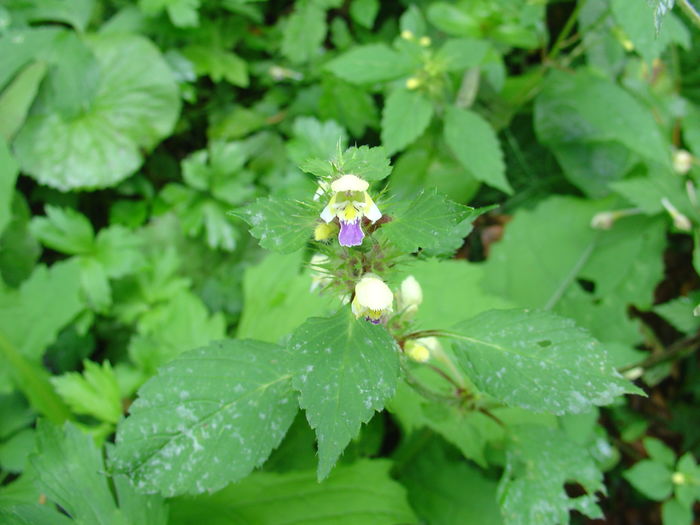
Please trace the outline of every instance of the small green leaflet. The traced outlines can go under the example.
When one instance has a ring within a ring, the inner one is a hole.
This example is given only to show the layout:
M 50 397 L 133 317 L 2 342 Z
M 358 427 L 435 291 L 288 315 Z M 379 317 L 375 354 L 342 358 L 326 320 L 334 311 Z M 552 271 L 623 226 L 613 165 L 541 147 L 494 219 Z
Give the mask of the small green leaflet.
M 418 91 L 400 88 L 392 91 L 386 99 L 382 115 L 382 123 L 381 140 L 388 153 L 393 154 L 403 149 L 417 139 L 427 128 L 433 116 L 433 105 L 431 101 Z
M 205 523 L 209 525 L 287 525 L 292 523 L 322 525 L 355 525 L 360 524 L 383 525 L 412 524 L 418 523 L 406 499 L 405 489 L 390 476 L 391 462 L 380 460 L 363 460 L 348 466 L 338 466 L 325 482 L 319 483 L 313 472 L 291 472 L 283 474 L 259 472 L 214 494 L 172 500 L 171 525 L 189 525 L 193 523 Z
M 472 208 L 460 205 L 448 199 L 433 189 L 421 192 L 413 201 L 407 201 L 397 204 L 396 209 L 391 212 L 391 221 L 382 225 L 380 231 L 388 239 L 399 249 L 405 252 L 414 252 L 420 249 L 428 255 L 438 255 L 452 253 L 461 246 L 464 239 L 471 229 L 471 221 L 486 209 L 476 210 Z
M 465 109 L 450 107 L 446 111 L 444 133 L 445 139 L 455 156 L 466 170 L 473 176 L 491 186 L 510 194 L 513 191 L 505 175 L 505 165 L 501 146 L 494 130 L 490 124 L 475 112 Z
M 310 318 L 294 332 L 289 343 L 294 374 L 293 385 L 300 392 L 299 403 L 306 412 L 309 423 L 316 432 L 319 452 L 318 479 L 325 478 L 349 442 L 359 432 L 361 423 L 369 421 L 375 412 L 380 410 L 395 391 L 399 369 L 398 349 L 393 339 L 383 326 L 375 326 L 363 320 L 355 320 L 347 308 L 343 308 L 336 315 L 326 318 Z
M 435 59 L 440 62 L 447 71 L 459 71 L 474 67 L 481 63 L 490 47 L 487 41 L 468 38 L 462 38 L 460 39 L 449 39 L 442 45 L 435 55 Z
M 594 493 L 604 489 L 602 473 L 589 453 L 577 443 L 573 442 L 561 431 L 543 426 L 526 425 L 515 428 L 508 447 L 505 470 L 498 489 L 504 523 L 511 525 L 555 525 L 568 524 L 570 510 L 576 510 L 594 519 L 603 517 Z M 577 481 L 588 493 L 575 498 L 568 496 L 564 488 L 564 483 Z
M 584 412 L 592 406 L 609 404 L 618 396 L 628 393 L 643 394 L 643 392 L 625 379 L 611 366 L 604 348 L 587 331 L 576 326 L 573 321 L 548 312 L 523 310 L 490 310 L 457 325 L 454 347 L 459 362 L 477 388 L 509 406 L 516 406 L 537 412 L 545 412 L 559 415 Z
M 319 220 L 320 211 L 311 206 L 301 202 L 271 197 L 267 198 L 259 198 L 253 203 L 242 209 L 234 212 L 251 226 L 250 233 L 259 240 L 261 246 L 269 250 L 284 253 L 290 253 L 302 248 L 311 237 L 315 226 Z
M 317 54 L 326 34 L 326 13 L 317 2 L 310 0 L 299 0 L 295 5 L 295 9 L 291 16 L 287 19 L 283 29 L 283 36 L 281 44 L 281 53 L 293 63 L 303 63 L 308 61 Z
M 324 67 L 340 78 L 356 84 L 366 84 L 394 79 L 410 72 L 414 66 L 408 57 L 395 51 L 384 44 L 371 44 L 362 46 L 358 46 L 343 54 L 327 63 Z
M 347 174 L 353 174 L 367 181 L 372 182 L 382 180 L 391 174 L 392 168 L 386 150 L 382 147 L 377 147 L 371 148 L 366 146 L 348 148 L 342 155 L 342 161 L 341 172 Z
M 250 340 L 223 340 L 181 355 L 165 366 L 139 390 L 139 397 L 131 407 L 129 417 L 118 427 L 115 452 L 111 461 L 116 470 L 127 474 L 141 492 L 159 492 L 167 496 L 217 490 L 229 483 L 243 478 L 264 461 L 283 438 L 297 411 L 295 396 L 291 388 L 288 354 L 276 345 Z

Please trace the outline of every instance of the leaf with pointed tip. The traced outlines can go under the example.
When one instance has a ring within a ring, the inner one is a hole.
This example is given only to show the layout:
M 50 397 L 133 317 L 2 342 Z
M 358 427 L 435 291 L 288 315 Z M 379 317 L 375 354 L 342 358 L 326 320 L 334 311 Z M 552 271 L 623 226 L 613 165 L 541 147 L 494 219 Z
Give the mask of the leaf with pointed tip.
M 367 181 L 376 181 L 384 179 L 391 174 L 392 168 L 386 150 L 382 147 L 377 147 L 371 148 L 364 145 L 359 147 L 352 147 L 345 151 L 342 158 L 343 162 L 342 169 L 342 173 L 353 174 Z
M 509 406 L 516 406 L 537 412 L 546 412 L 559 415 L 584 412 L 591 407 L 610 404 L 618 396 L 628 393 L 643 394 L 641 390 L 625 379 L 613 368 L 602 345 L 585 330 L 579 327 L 571 320 L 548 312 L 521 310 L 490 310 L 457 325 L 454 347 L 460 364 L 477 388 Z
M 266 249 L 282 253 L 290 253 L 302 248 L 311 237 L 315 226 L 319 219 L 319 210 L 300 202 L 284 199 L 270 198 L 260 198 L 244 208 L 235 212 L 239 216 L 251 226 L 250 233 L 259 240 L 260 245 Z
M 129 417 L 119 425 L 116 440 L 117 446 L 112 458 L 114 468 L 128 475 L 140 491 L 161 493 L 168 496 L 216 490 L 247 475 L 264 461 L 283 438 L 297 411 L 288 370 L 288 354 L 277 345 L 249 340 L 223 340 L 181 355 L 165 366 L 139 390 L 139 397 L 131 407 Z
M 289 344 L 294 372 L 293 385 L 300 393 L 299 401 L 302 408 L 306 410 L 307 419 L 316 432 L 319 452 L 318 479 L 325 478 L 351 439 L 358 433 L 361 423 L 369 421 L 375 412 L 382 409 L 386 400 L 394 394 L 399 370 L 398 352 L 395 342 L 383 326 L 375 326 L 368 322 L 354 319 L 348 309 L 344 308 L 330 318 L 310 318 L 294 332 Z
M 382 143 L 388 153 L 393 154 L 402 150 L 421 136 L 428 126 L 432 118 L 434 111 L 432 102 L 420 92 L 401 88 L 392 91 L 386 99 L 382 117 L 381 128 L 382 126 L 381 137 Z
M 410 72 L 413 66 L 410 60 L 404 55 L 395 51 L 383 43 L 357 46 L 327 63 L 325 68 L 337 76 L 352 83 L 361 84 L 379 82 L 394 79 Z

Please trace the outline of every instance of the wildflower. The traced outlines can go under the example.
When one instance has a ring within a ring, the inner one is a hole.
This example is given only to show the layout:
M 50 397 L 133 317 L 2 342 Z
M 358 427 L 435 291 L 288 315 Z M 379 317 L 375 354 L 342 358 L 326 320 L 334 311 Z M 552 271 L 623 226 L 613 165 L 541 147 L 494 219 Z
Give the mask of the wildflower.
M 362 217 L 367 217 L 371 222 L 375 222 L 383 216 L 366 191 L 369 186 L 368 182 L 354 175 L 349 174 L 341 177 L 331 183 L 331 190 L 333 194 L 328 204 L 323 210 L 320 216 L 326 223 L 330 223 L 337 216 L 340 224 L 340 231 L 338 237 L 341 246 L 356 246 L 361 244 L 364 236 L 361 226 Z
M 379 324 L 386 315 L 392 311 L 393 294 L 387 285 L 377 276 L 370 273 L 366 273 L 355 286 L 355 295 L 351 305 L 353 314 L 358 318 L 363 317 L 374 324 Z

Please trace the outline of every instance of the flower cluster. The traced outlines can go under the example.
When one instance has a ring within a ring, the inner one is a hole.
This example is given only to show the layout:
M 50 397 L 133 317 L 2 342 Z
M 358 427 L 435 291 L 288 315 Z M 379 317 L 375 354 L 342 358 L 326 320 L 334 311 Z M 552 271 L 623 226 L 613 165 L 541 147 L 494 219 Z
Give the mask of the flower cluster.
M 347 174 L 332 182 L 330 187 L 332 194 L 330 200 L 319 216 L 327 225 L 337 217 L 340 225 L 338 239 L 340 244 L 347 247 L 361 245 L 365 235 L 362 229 L 362 220 L 364 216 L 373 223 L 381 218 L 382 214 L 367 192 L 369 186 L 368 182 L 352 174 Z

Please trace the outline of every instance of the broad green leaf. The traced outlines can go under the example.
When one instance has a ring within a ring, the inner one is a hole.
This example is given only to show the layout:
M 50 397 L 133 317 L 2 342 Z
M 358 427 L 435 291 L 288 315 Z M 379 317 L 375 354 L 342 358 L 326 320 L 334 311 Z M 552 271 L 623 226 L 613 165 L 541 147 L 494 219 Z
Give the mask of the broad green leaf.
M 62 22 L 70 25 L 80 32 L 84 32 L 92 16 L 95 2 L 92 0 L 71 0 L 69 3 L 64 0 L 36 0 L 29 2 L 19 2 L 13 6 L 13 14 L 29 22 Z
M 300 117 L 295 120 L 293 127 L 294 136 L 287 144 L 287 151 L 291 160 L 299 166 L 310 158 L 316 158 L 324 160 L 328 160 L 335 157 L 339 149 L 343 150 L 347 141 L 347 135 L 344 129 L 332 120 L 323 122 L 311 117 Z
M 139 7 L 147 16 L 154 16 L 165 10 L 173 24 L 178 27 L 191 27 L 199 25 L 199 14 L 200 0 L 139 0 Z
M 675 484 L 675 497 L 683 506 L 690 509 L 696 501 L 700 500 L 700 468 L 691 452 L 686 452 L 679 460 L 676 466 L 676 471 L 684 475 L 684 483 Z
M 446 329 L 460 321 L 474 316 L 487 310 L 513 308 L 515 304 L 498 296 L 487 293 L 481 286 L 484 276 L 484 268 L 482 264 L 472 263 L 462 260 L 447 260 L 430 259 L 414 261 L 404 269 L 406 273 L 414 276 L 422 286 L 423 300 L 416 315 L 416 322 L 421 329 Z
M 224 340 L 179 356 L 165 366 L 139 390 L 139 398 L 131 405 L 129 417 L 118 427 L 115 451 L 111 461 L 115 469 L 128 474 L 140 492 L 159 492 L 167 496 L 217 490 L 229 483 L 243 478 L 264 461 L 283 438 L 297 411 L 289 370 L 289 355 L 277 346 L 250 340 Z
M 537 412 L 560 414 L 585 412 L 593 405 L 607 405 L 625 393 L 643 393 L 622 377 L 612 366 L 602 345 L 572 321 L 547 312 L 522 310 L 491 310 L 455 326 L 454 347 L 460 364 L 477 388 L 509 406 L 516 406 Z
M 12 157 L 5 141 L 0 137 L 0 235 L 11 220 L 12 213 L 11 209 L 15 184 L 18 173 L 17 165 Z
M 696 293 L 688 297 L 682 296 L 662 304 L 654 306 L 653 311 L 676 328 L 678 330 L 683 333 L 693 333 L 700 328 L 700 319 L 692 313 L 694 309 L 700 301 L 700 295 Z
M 460 71 L 477 66 L 481 63 L 490 47 L 486 41 L 480 40 L 462 38 L 464 39 L 449 39 L 440 47 L 435 56 L 435 60 L 442 64 L 447 71 Z
M 115 475 L 112 477 L 116 492 L 116 496 L 120 510 L 126 519 L 127 523 L 134 525 L 140 524 L 157 525 L 168 525 L 168 507 L 165 502 L 161 497 L 153 495 L 146 495 L 139 493 L 125 475 Z
M 479 214 L 478 210 L 455 203 L 447 199 L 433 190 L 427 190 L 418 195 L 414 201 L 398 203 L 395 209 L 390 212 L 391 220 L 381 226 L 380 232 L 399 249 L 404 252 L 414 252 L 420 250 L 429 255 L 439 255 L 452 253 L 462 245 L 464 239 L 471 229 L 471 221 Z
M 567 173 L 569 165 L 565 162 L 570 160 L 571 168 L 576 168 L 575 163 L 583 159 L 579 156 L 571 157 L 567 156 L 573 149 L 590 147 L 595 144 L 600 144 L 608 148 L 616 148 L 616 154 L 625 162 L 625 149 L 643 158 L 670 167 L 671 149 L 661 133 L 650 111 L 622 88 L 605 78 L 583 71 L 572 74 L 554 71 L 545 80 L 542 91 L 535 101 L 535 129 L 540 140 L 551 148 Z M 592 189 L 598 193 L 611 180 L 608 173 L 609 165 L 608 161 L 591 164 L 590 180 L 600 182 Z M 571 181 L 587 191 L 593 187 L 575 178 Z M 625 172 L 618 169 L 616 177 L 622 176 Z M 590 162 L 596 158 L 589 153 Z M 599 104 L 604 99 L 607 104 Z
M 673 492 L 673 484 L 671 480 L 672 471 L 668 467 L 661 463 L 651 460 L 643 460 L 634 464 L 633 467 L 623 472 L 623 477 L 633 486 L 646 497 L 656 501 L 662 501 L 668 498 Z
M 512 193 L 512 189 L 505 176 L 505 167 L 502 150 L 495 132 L 489 123 L 477 114 L 469 110 L 450 107 L 446 112 L 444 133 L 445 139 L 456 157 L 462 165 L 473 177 L 507 193 Z
M 460 461 L 436 440 L 432 440 L 409 462 L 404 463 L 399 480 L 407 487 L 409 500 L 423 521 L 432 525 L 498 525 L 502 523 L 496 496 L 497 483 L 489 479 L 477 468 L 464 461 Z
M 350 14 L 353 20 L 360 25 L 368 29 L 371 29 L 373 25 L 380 8 L 380 0 L 352 0 L 350 7 Z
M 393 90 L 386 99 L 382 114 L 382 123 L 381 140 L 388 154 L 393 154 L 403 149 L 419 137 L 429 125 L 433 115 L 433 106 L 430 100 L 418 91 L 412 91 L 402 88 Z
M 517 428 L 511 438 L 507 451 L 506 466 L 498 489 L 504 523 L 511 525 L 557 525 L 568 523 L 570 510 L 576 510 L 591 518 L 603 518 L 602 513 L 596 502 L 595 493 L 604 489 L 602 474 L 589 453 L 577 443 L 570 441 L 563 432 L 542 426 L 525 425 Z M 569 497 L 563 486 L 571 481 L 578 482 L 587 493 L 577 497 Z
M 685 507 L 675 499 L 666 500 L 662 505 L 662 521 L 664 525 L 692 525 L 693 523 L 694 517 L 692 508 Z
M 676 456 L 675 452 L 661 441 L 655 438 L 650 437 L 646 437 L 643 441 L 645 448 L 651 459 L 672 469 L 676 460 Z
M 42 62 L 34 62 L 23 69 L 0 96 L 0 136 L 7 141 L 11 141 L 24 122 L 30 107 L 38 91 L 40 84 L 46 73 L 46 64 Z
M 0 56 L 4 57 L 0 64 L 0 89 L 3 89 L 22 68 L 39 57 L 45 58 L 57 36 L 62 35 L 63 29 L 43 27 L 38 29 L 24 30 L 13 30 L 7 31 L 0 36 Z
M 153 308 L 140 319 L 138 327 L 138 334 L 133 337 L 129 344 L 129 354 L 132 360 L 148 374 L 153 374 L 158 367 L 186 351 L 208 344 L 212 341 L 222 339 L 226 333 L 224 316 L 220 313 L 211 315 L 199 297 L 186 290 L 182 290 L 169 297 L 166 303 Z
M 200 76 L 205 75 L 210 77 L 213 81 L 217 83 L 224 80 L 233 85 L 243 87 L 249 86 L 249 77 L 247 63 L 241 58 L 233 52 L 213 46 L 195 45 L 190 45 L 183 49 L 184 56 L 194 64 L 196 73 Z
M 113 525 L 113 515 L 117 510 L 106 478 L 103 474 L 105 470 L 101 452 L 95 445 L 91 436 L 83 434 L 74 425 L 66 424 L 62 429 L 55 425 L 40 421 L 37 430 L 37 445 L 36 452 L 30 459 L 38 477 L 37 481 L 42 491 L 52 501 L 58 504 L 72 516 L 77 524 L 92 525 Z
M 325 479 L 349 442 L 359 431 L 361 423 L 366 423 L 394 393 L 399 371 L 398 346 L 383 326 L 376 326 L 363 320 L 355 320 L 346 307 L 333 316 L 325 318 L 310 318 L 294 332 L 288 346 L 290 350 L 294 372 L 293 385 L 300 393 L 299 404 L 306 411 L 307 419 L 316 432 L 319 452 L 318 479 Z
M 360 524 L 389 525 L 416 523 L 416 518 L 406 500 L 405 489 L 390 476 L 391 463 L 383 460 L 364 460 L 348 466 L 340 466 L 322 483 L 318 482 L 313 472 L 293 472 L 282 474 L 260 472 L 253 474 L 241 482 L 232 485 L 215 494 L 193 498 L 179 498 L 172 501 L 171 520 L 172 525 L 187 525 L 204 520 L 209 525 L 283 525 L 293 523 L 312 523 L 316 525 L 356 525 Z
M 274 343 L 278 342 L 304 322 L 308 317 L 327 314 L 336 302 L 333 297 L 322 296 L 317 292 L 311 291 L 312 279 L 310 272 L 302 267 L 302 252 L 288 254 L 269 254 L 260 264 L 246 268 L 243 280 L 243 297 L 244 305 L 237 331 L 237 338 L 253 338 Z
M 395 79 L 410 72 L 414 66 L 406 56 L 395 51 L 383 43 L 355 46 L 349 51 L 332 60 L 326 64 L 325 68 L 337 76 L 352 83 L 361 84 L 368 84 Z
M 352 147 L 345 151 L 342 156 L 342 173 L 353 174 L 365 180 L 370 182 L 382 180 L 391 174 L 392 169 L 390 161 L 384 148 L 380 147 L 373 147 L 362 146 L 358 147 Z
M 149 150 L 172 131 L 179 112 L 178 90 L 170 70 L 156 48 L 145 38 L 129 35 L 102 35 L 92 37 L 87 41 L 100 66 L 99 90 L 89 109 L 74 118 L 68 119 L 62 118 L 57 107 L 47 106 L 44 111 L 31 115 L 15 140 L 15 152 L 21 168 L 40 182 L 64 191 L 75 188 L 98 188 L 111 186 L 132 174 L 141 165 L 143 158 L 142 150 Z
M 109 361 L 104 361 L 102 366 L 90 360 L 84 360 L 84 373 L 70 372 L 58 377 L 53 377 L 51 381 L 58 393 L 76 414 L 90 415 L 100 420 L 111 423 L 116 424 L 122 416 L 122 410 L 121 397 L 117 380 Z
M 32 234 L 45 245 L 60 252 L 71 255 L 88 254 L 94 249 L 94 229 L 86 216 L 71 208 L 63 208 L 47 205 L 45 209 L 46 217 L 37 216 L 33 218 L 30 226 Z
M 285 199 L 278 199 L 274 197 L 259 198 L 253 203 L 242 209 L 237 210 L 237 214 L 250 225 L 250 232 L 260 243 L 263 248 L 282 253 L 289 253 L 299 250 L 311 239 L 320 211 L 308 204 Z
M 427 10 L 427 17 L 432 24 L 440 30 L 450 35 L 459 36 L 479 36 L 481 32 L 479 27 L 480 21 L 478 17 L 468 12 L 466 8 L 462 9 L 459 7 L 446 2 L 439 2 L 432 2 Z
M 371 94 L 361 87 L 350 83 L 336 77 L 329 75 L 321 83 L 322 91 L 318 101 L 319 115 L 324 119 L 333 119 L 344 125 L 354 136 L 359 137 L 363 135 L 367 127 L 376 127 L 378 120 L 378 114 L 376 106 Z
M 0 507 L 0 521 L 5 525 L 74 525 L 75 523 L 71 519 L 48 506 L 37 503 L 33 504 L 22 504 L 5 507 Z
M 33 428 L 24 428 L 5 441 L 0 443 L 0 466 L 6 471 L 17 473 L 24 472 L 29 454 L 34 451 L 35 441 L 35 432 Z
M 281 46 L 281 53 L 294 63 L 303 63 L 309 61 L 318 51 L 325 38 L 326 32 L 326 13 L 317 2 L 310 0 L 299 0 L 295 5 L 295 9 L 284 25 Z

